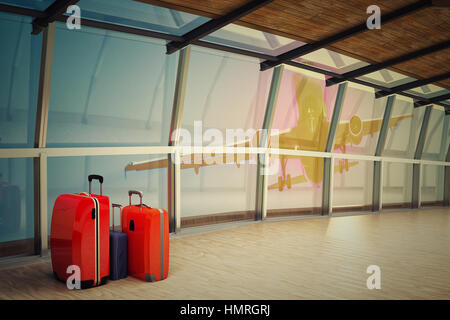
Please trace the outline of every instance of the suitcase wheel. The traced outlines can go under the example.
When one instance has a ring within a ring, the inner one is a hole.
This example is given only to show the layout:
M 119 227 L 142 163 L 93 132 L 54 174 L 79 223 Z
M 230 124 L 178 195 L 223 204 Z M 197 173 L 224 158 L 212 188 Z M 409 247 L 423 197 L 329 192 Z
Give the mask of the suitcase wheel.
M 152 274 L 147 274 L 146 272 L 145 276 L 145 280 L 148 282 L 155 282 L 156 280 L 155 276 Z

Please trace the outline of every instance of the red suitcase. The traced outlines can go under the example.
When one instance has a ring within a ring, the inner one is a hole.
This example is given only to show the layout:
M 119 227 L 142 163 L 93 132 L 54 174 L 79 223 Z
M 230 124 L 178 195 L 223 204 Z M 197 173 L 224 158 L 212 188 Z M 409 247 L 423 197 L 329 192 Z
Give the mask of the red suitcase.
M 152 208 L 147 206 L 142 203 L 143 192 L 135 191 L 129 191 L 129 199 L 130 205 L 123 208 L 122 213 L 122 232 L 126 233 L 128 238 L 128 273 L 133 276 L 148 282 L 158 281 L 167 278 L 169 267 L 169 225 L 168 214 L 166 210 Z M 131 205 L 131 198 L 132 194 L 136 194 L 140 196 L 140 205 Z
M 88 176 L 89 184 L 89 193 L 81 193 L 60 195 L 56 200 L 54 205 L 51 223 L 51 236 L 50 240 L 51 256 L 53 270 L 57 278 L 64 282 L 72 273 L 67 273 L 69 266 L 74 265 L 79 267 L 80 273 L 80 284 L 82 289 L 104 284 L 109 276 L 110 266 L 109 260 L 110 246 L 109 232 L 110 220 L 110 211 L 109 197 L 102 195 L 102 189 L 103 177 L 96 175 Z M 91 194 L 91 185 L 93 178 L 100 181 L 100 195 Z

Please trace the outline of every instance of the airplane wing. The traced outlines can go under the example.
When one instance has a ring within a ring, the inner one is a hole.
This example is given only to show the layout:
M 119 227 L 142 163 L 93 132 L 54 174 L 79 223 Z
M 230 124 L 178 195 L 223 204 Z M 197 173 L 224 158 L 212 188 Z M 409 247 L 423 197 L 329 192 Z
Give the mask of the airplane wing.
M 304 175 L 300 175 L 290 179 L 290 184 L 292 185 L 300 183 L 307 182 L 307 180 L 305 176 Z M 282 188 L 280 188 L 279 183 L 276 183 L 268 186 L 269 191 L 270 190 L 273 189 L 277 189 L 282 190 L 286 184 L 286 182 L 282 182 L 283 185 Z
M 342 147 L 351 141 L 350 140 L 349 136 L 350 134 L 349 121 L 344 121 L 339 123 L 336 133 L 335 142 L 333 149 L 337 149 Z
M 394 117 L 391 118 L 389 124 L 389 129 L 391 129 L 393 127 L 397 126 L 399 121 L 405 119 L 414 117 L 413 116 L 413 114 L 408 114 L 410 115 L 406 115 Z
M 338 149 L 344 147 L 348 144 L 358 145 L 361 141 L 363 137 L 370 134 L 371 135 L 381 130 L 382 123 L 382 119 L 365 120 L 361 121 L 358 116 L 354 116 L 350 121 L 346 121 L 340 122 L 337 129 L 335 142 L 334 149 Z M 389 128 L 397 126 L 400 121 L 407 118 L 410 118 L 414 115 L 410 114 L 406 115 L 394 117 L 391 118 L 389 124 Z
M 357 165 L 360 162 L 356 161 L 348 161 L 348 159 L 343 159 L 343 161 L 339 161 L 339 164 L 334 166 L 334 172 L 337 173 L 335 172 L 343 173 L 344 170 L 347 171 L 352 167 Z
M 376 132 L 381 131 L 382 119 L 376 119 L 374 120 L 366 120 L 362 121 L 363 126 L 362 133 L 363 136 L 370 135 L 368 134 L 372 135 Z
M 168 167 L 168 160 L 167 156 L 162 158 L 157 158 L 155 159 L 138 162 L 131 162 L 125 167 L 125 171 L 129 171 L 134 170 L 138 171 L 145 170 L 160 168 Z

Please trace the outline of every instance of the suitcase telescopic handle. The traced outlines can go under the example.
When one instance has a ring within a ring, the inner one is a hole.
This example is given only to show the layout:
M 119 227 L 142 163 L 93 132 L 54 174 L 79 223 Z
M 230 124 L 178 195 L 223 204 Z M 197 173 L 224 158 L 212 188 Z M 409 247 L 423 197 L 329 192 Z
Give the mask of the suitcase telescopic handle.
M 91 194 L 92 189 L 91 188 L 92 180 L 98 180 L 100 183 L 100 195 L 102 195 L 102 188 L 103 180 L 104 180 L 102 176 L 98 175 L 90 175 L 88 176 L 89 186 L 89 193 Z
M 131 190 L 128 192 L 129 196 L 129 204 L 131 208 L 131 198 L 133 194 L 139 195 L 140 199 L 140 206 L 142 210 L 142 205 L 143 193 L 140 191 L 135 190 Z
M 114 208 L 117 208 L 115 207 L 119 208 L 119 214 L 121 211 L 122 206 L 119 204 L 112 203 L 112 223 L 113 231 L 115 226 L 114 219 Z

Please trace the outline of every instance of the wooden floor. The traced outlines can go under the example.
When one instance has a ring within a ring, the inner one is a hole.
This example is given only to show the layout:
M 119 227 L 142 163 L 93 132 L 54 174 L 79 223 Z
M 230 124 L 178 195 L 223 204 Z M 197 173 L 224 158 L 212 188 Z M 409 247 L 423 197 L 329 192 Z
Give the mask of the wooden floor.
M 64 284 L 53 279 L 49 261 L 30 265 L 0 270 L 0 299 L 7 299 L 450 299 L 450 209 L 428 209 L 389 213 L 290 221 L 256 223 L 229 229 L 171 239 L 170 267 L 169 278 L 157 283 L 146 283 L 130 277 L 119 281 L 109 281 L 106 286 L 78 291 L 68 290 Z M 366 286 L 366 267 L 375 264 L 381 268 L 381 290 L 368 290 Z

